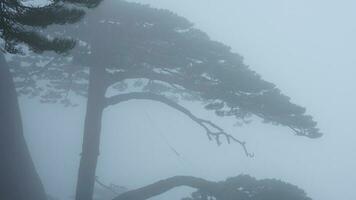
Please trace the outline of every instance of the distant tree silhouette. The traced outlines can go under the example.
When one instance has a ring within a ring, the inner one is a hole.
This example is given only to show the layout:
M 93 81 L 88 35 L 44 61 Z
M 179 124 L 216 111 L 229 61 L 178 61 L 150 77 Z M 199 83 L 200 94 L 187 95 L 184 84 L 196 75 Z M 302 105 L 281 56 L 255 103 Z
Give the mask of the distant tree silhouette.
M 233 200 L 237 199 L 242 200 L 312 200 L 306 194 L 303 190 L 294 185 L 279 180 L 273 179 L 266 179 L 258 180 L 248 175 L 238 175 L 240 176 L 229 178 L 222 182 L 218 182 L 218 187 L 216 191 L 212 192 L 204 188 L 200 188 L 195 192 L 191 193 L 191 197 L 183 198 L 185 200 L 208 200 L 214 198 L 217 200 Z
M 5 60 L 4 54 L 7 52 L 11 54 L 24 53 L 24 44 L 36 53 L 44 51 L 54 51 L 58 53 L 63 53 L 74 47 L 75 42 L 70 39 L 50 38 L 40 33 L 42 28 L 46 27 L 52 24 L 64 24 L 76 22 L 83 17 L 84 11 L 78 7 L 70 7 L 70 4 L 76 4 L 80 6 L 92 7 L 98 4 L 101 0 L 55 0 L 45 6 L 39 7 L 35 7 L 23 4 L 21 0 L 1 0 L 0 3 L 0 120 L 1 124 L 0 129 L 0 199 L 5 200 L 43 200 L 47 198 L 39 177 L 36 171 L 24 138 L 20 113 L 15 87 L 10 69 Z
M 50 55 L 44 55 L 36 58 L 28 57 L 21 58 L 26 62 L 21 65 L 17 64 L 14 70 L 18 77 L 17 81 L 18 91 L 24 94 L 41 97 L 41 101 L 51 103 L 60 102 L 66 105 L 73 105 L 68 96 L 73 93 L 87 97 L 87 107 L 80 167 L 77 187 L 77 191 L 87 191 L 86 197 L 92 196 L 99 150 L 102 114 L 104 109 L 122 102 L 137 99 L 161 102 L 184 114 L 197 124 L 202 127 L 209 139 L 221 144 L 224 138 L 228 143 L 236 142 L 242 146 L 247 156 L 253 156 L 247 150 L 244 142 L 226 132 L 214 122 L 200 118 L 178 103 L 183 100 L 199 101 L 208 109 L 214 111 L 217 115 L 234 117 L 241 123 L 248 123 L 252 116 L 256 116 L 272 124 L 288 127 L 297 135 L 312 138 L 319 138 L 321 134 L 311 116 L 305 114 L 305 108 L 290 102 L 290 98 L 282 94 L 275 85 L 264 80 L 247 66 L 240 55 L 231 52 L 230 48 L 218 42 L 213 41 L 204 33 L 196 29 L 189 21 L 166 10 L 155 9 L 142 5 L 118 0 L 116 1 L 107 1 L 89 15 L 80 23 L 65 29 L 52 28 L 52 32 L 58 35 L 69 35 L 80 40 L 79 45 L 69 57 L 57 57 Z M 107 91 L 117 90 L 115 95 L 106 96 Z M 14 63 L 20 59 L 13 59 Z
M 178 176 L 159 181 L 150 185 L 120 194 L 112 200 L 145 200 L 162 194 L 177 187 L 186 186 L 197 189 L 197 191 L 192 193 L 190 197 L 183 198 L 182 200 L 311 200 L 303 190 L 294 185 L 273 179 L 265 179 L 259 180 L 247 175 L 240 175 L 236 177 L 230 178 L 224 181 L 216 182 L 208 181 L 204 179 L 188 176 Z

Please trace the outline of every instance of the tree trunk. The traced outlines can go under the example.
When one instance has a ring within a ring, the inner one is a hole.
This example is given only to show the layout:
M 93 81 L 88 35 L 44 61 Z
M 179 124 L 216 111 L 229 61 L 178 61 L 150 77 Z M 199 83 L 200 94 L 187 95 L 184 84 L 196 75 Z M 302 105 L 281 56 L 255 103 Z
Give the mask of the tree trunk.
M 0 200 L 45 200 L 46 196 L 44 188 L 36 171 L 27 146 L 23 133 L 21 117 L 17 96 L 13 80 L 8 66 L 2 52 L 0 52 Z
M 100 138 L 102 114 L 104 107 L 106 87 L 105 82 L 105 69 L 100 67 L 92 67 L 90 70 L 89 84 L 87 106 L 86 114 L 83 140 L 81 157 L 78 175 L 77 185 L 76 192 L 76 200 L 92 200 L 95 181 L 95 173 L 99 154 Z

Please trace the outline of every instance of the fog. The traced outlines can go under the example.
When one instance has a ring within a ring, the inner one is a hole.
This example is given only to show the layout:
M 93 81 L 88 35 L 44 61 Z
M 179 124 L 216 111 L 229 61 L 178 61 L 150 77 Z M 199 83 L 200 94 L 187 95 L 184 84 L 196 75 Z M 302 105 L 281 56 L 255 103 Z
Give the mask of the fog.
M 203 108 L 199 103 L 183 102 L 185 106 L 198 116 L 213 121 L 230 133 L 247 142 L 247 149 L 256 156 L 248 158 L 241 147 L 235 143 L 218 146 L 207 138 L 204 130 L 183 114 L 163 104 L 151 101 L 135 100 L 108 107 L 104 112 L 102 123 L 100 154 L 96 173 L 99 180 L 108 184 L 113 183 L 131 189 L 135 189 L 165 178 L 178 175 L 190 175 L 214 181 L 219 181 L 241 174 L 248 174 L 257 178 L 276 178 L 296 185 L 304 190 L 313 200 L 356 199 L 354 188 L 356 181 L 356 161 L 355 157 L 356 147 L 355 122 L 356 82 L 354 78 L 356 71 L 356 24 L 354 23 L 356 2 L 350 0 L 330 1 L 282 0 L 260 1 L 224 0 L 217 1 L 207 0 L 142 0 L 134 2 L 149 4 L 153 7 L 168 9 L 194 23 L 195 27 L 207 33 L 211 39 L 224 43 L 244 57 L 244 62 L 266 80 L 273 83 L 295 103 L 307 107 L 307 113 L 313 116 L 323 134 L 322 138 L 314 139 L 294 136 L 288 128 L 262 123 L 257 119 L 251 123 L 241 126 L 234 126 L 234 118 L 218 117 Z M 85 112 L 85 101 L 81 98 L 79 107 L 65 107 L 59 104 L 41 104 L 35 99 L 21 97 L 20 102 L 25 134 L 35 165 L 47 192 L 58 199 L 69 199 L 74 196 L 81 150 Z M 180 199 L 194 190 L 181 188 L 151 199 Z

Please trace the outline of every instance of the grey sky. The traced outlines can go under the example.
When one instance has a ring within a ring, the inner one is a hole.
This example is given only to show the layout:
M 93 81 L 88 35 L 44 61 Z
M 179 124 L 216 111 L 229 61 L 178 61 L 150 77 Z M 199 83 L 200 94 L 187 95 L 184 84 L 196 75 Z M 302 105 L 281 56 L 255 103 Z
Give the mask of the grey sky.
M 349 0 L 330 1 L 324 0 L 272 0 L 268 1 L 244 0 L 141 0 L 137 2 L 150 3 L 153 7 L 167 8 L 195 23 L 198 28 L 208 33 L 212 39 L 220 41 L 232 47 L 233 51 L 240 53 L 245 58 L 245 62 L 265 79 L 274 83 L 295 102 L 306 107 L 309 114 L 315 117 L 324 135 L 321 139 L 313 140 L 293 136 L 287 129 L 257 122 L 241 127 L 232 126 L 234 122 L 230 119 L 223 120 L 204 111 L 197 106 L 190 106 L 197 115 L 214 119 L 228 131 L 247 141 L 249 149 L 257 155 L 254 159 L 246 158 L 238 145 L 226 145 L 219 147 L 208 141 L 202 130 L 187 118 L 164 105 L 140 101 L 126 103 L 111 108 L 105 112 L 103 123 L 103 133 L 101 153 L 98 175 L 104 181 L 125 185 L 130 188 L 142 186 L 158 179 L 181 174 L 200 176 L 212 180 L 221 180 L 244 172 L 260 178 L 278 178 L 300 186 L 315 200 L 356 199 L 354 188 L 356 181 L 356 161 L 355 157 L 356 149 L 355 121 L 356 83 L 354 77 L 356 73 L 356 22 L 356 2 Z M 84 112 L 84 107 L 63 109 L 60 105 L 41 105 L 34 101 L 22 100 L 22 106 L 26 135 L 35 161 L 48 192 L 56 194 L 65 199 L 73 192 L 79 158 Z M 182 157 L 176 156 L 168 149 L 166 140 L 181 153 Z

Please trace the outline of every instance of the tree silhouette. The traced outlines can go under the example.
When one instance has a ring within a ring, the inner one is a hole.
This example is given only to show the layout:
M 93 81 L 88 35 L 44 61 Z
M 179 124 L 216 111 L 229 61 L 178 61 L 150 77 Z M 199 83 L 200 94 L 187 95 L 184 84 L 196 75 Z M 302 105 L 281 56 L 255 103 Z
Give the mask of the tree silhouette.
M 11 73 L 4 56 L 5 53 L 16 54 L 25 52 L 24 46 L 35 52 L 50 51 L 54 51 L 58 53 L 63 53 L 74 47 L 75 41 L 65 38 L 51 38 L 41 33 L 42 28 L 46 27 L 52 24 L 64 24 L 77 22 L 84 14 L 84 10 L 77 6 L 95 7 L 101 0 L 55 0 L 45 6 L 37 7 L 26 5 L 21 1 L 17 0 L 1 0 L 0 3 L 0 101 L 0 158 L 1 162 L 0 169 L 0 199 L 33 200 L 43 200 L 47 198 L 43 187 L 34 166 L 23 135 L 22 125 L 17 96 Z
M 67 105 L 73 105 L 68 96 L 73 93 L 87 97 L 87 107 L 80 167 L 77 188 L 77 193 L 83 190 L 87 199 L 91 198 L 95 179 L 95 172 L 99 150 L 102 114 L 105 108 L 126 101 L 137 99 L 155 101 L 165 104 L 184 114 L 197 124 L 202 127 L 209 139 L 221 144 L 224 138 L 228 143 L 236 142 L 242 146 L 247 156 L 253 156 L 246 149 L 245 142 L 226 132 L 214 122 L 200 118 L 178 103 L 187 100 L 202 102 L 205 108 L 214 111 L 217 115 L 234 117 L 240 122 L 244 123 L 249 121 L 252 116 L 257 116 L 266 122 L 290 128 L 295 135 L 316 138 L 322 136 L 311 116 L 305 114 L 305 108 L 292 103 L 275 85 L 264 80 L 247 66 L 240 55 L 231 52 L 230 48 L 218 42 L 211 40 L 205 33 L 196 29 L 189 21 L 166 10 L 155 9 L 143 5 L 119 1 L 107 1 L 78 24 L 64 29 L 53 28 L 52 31 L 58 35 L 69 35 L 80 40 L 79 45 L 69 57 L 57 57 L 48 54 L 37 58 L 26 57 L 21 58 L 27 62 L 22 65 L 18 65 L 13 69 L 18 76 L 17 85 L 20 92 L 28 95 L 39 96 L 43 102 L 61 102 Z M 112 95 L 106 97 L 107 92 L 117 91 Z
M 193 192 L 190 197 L 183 198 L 182 200 L 237 200 L 311 200 L 303 190 L 294 185 L 275 179 L 265 179 L 259 180 L 247 175 L 240 175 L 235 177 L 229 178 L 224 181 L 218 182 L 207 181 L 205 179 L 188 176 L 178 176 L 159 181 L 149 185 L 130 191 L 122 193 L 112 200 L 144 200 L 161 194 L 177 187 L 186 186 L 197 189 L 197 191 Z
M 229 178 L 224 181 L 218 183 L 218 188 L 214 193 L 209 191 L 204 188 L 199 189 L 195 192 L 192 193 L 191 197 L 185 198 L 183 199 L 190 200 L 206 200 L 213 197 L 217 200 L 231 200 L 235 199 L 248 200 L 312 200 L 306 194 L 303 190 L 294 185 L 279 180 L 273 179 L 266 179 L 258 180 L 248 175 L 240 175 L 235 177 Z

